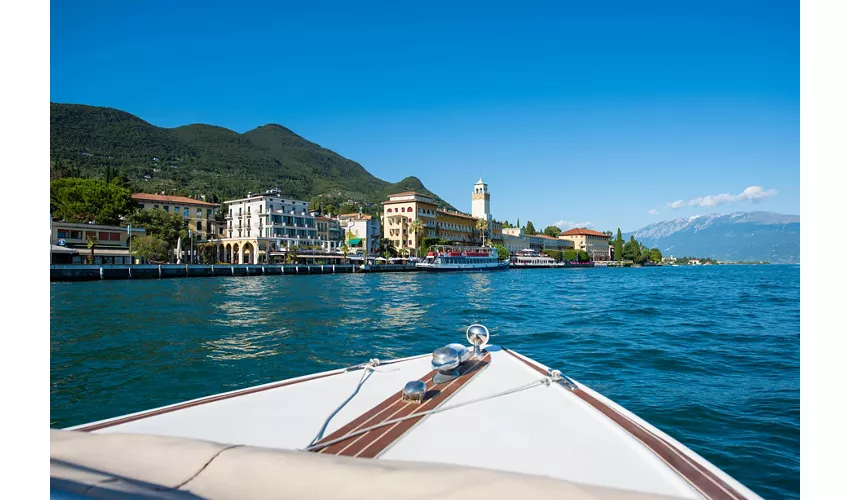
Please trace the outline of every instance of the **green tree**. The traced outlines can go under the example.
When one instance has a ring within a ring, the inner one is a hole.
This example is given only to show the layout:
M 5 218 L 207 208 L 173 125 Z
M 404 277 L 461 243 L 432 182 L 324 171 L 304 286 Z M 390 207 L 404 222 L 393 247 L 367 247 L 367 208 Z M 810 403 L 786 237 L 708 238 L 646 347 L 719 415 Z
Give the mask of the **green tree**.
M 650 251 L 649 257 L 652 262 L 659 263 L 662 261 L 663 257 L 661 251 L 657 248 L 652 248 Z
M 588 253 L 587 252 L 583 250 L 579 250 L 577 255 L 580 262 L 588 262 L 590 261 L 590 257 Z
M 415 244 L 415 248 L 419 249 L 421 241 L 424 235 L 424 230 L 423 232 L 424 225 L 421 219 L 417 219 L 411 220 L 408 225 L 408 231 L 413 234 L 413 240 Z
M 605 231 L 604 234 L 606 234 L 608 237 L 608 243 L 609 245 L 613 245 L 614 244 L 613 233 L 610 231 Z
M 563 258 L 563 252 L 557 250 L 547 249 L 542 251 L 544 252 L 543 253 L 548 256 L 560 262 Z
M 619 261 L 623 261 L 623 243 L 622 234 L 620 229 L 618 227 L 616 240 L 614 242 L 614 260 Z
M 568 249 L 563 251 L 563 260 L 567 262 L 573 262 L 577 260 L 577 252 L 573 249 Z
M 165 241 L 155 236 L 149 235 L 133 237 L 133 255 L 144 259 L 148 262 L 164 262 L 168 261 L 170 254 L 170 247 Z
M 509 250 L 505 247 L 497 244 L 495 247 L 496 248 L 498 253 L 498 257 L 500 261 L 508 260 L 510 258 L 510 254 Z
M 482 246 L 484 246 L 484 240 L 486 236 L 486 231 L 489 225 L 487 220 L 483 218 L 479 218 L 476 222 L 476 229 L 480 232 L 482 239 Z
M 171 248 L 175 248 L 179 237 L 186 241 L 189 237 L 185 220 L 178 214 L 167 212 L 161 209 L 138 211 L 128 218 L 128 222 L 136 227 L 144 227 L 147 235 L 154 236 L 164 241 Z
M 537 234 L 534 226 L 532 222 L 528 220 L 528 222 L 525 229 L 525 234 L 530 235 L 535 235 Z
M 552 237 L 557 238 L 558 236 L 562 231 L 558 226 L 550 225 L 551 226 L 547 226 L 544 230 L 544 234 Z
M 520 225 L 520 220 L 518 217 L 517 222 L 517 223 L 515 227 L 518 228 L 522 227 Z
M 121 187 L 95 179 L 63 178 L 50 182 L 50 196 L 51 214 L 55 217 L 70 222 L 84 223 L 95 221 L 100 224 L 115 225 L 120 224 L 122 218 L 136 210 L 137 206 L 132 200 L 130 191 Z

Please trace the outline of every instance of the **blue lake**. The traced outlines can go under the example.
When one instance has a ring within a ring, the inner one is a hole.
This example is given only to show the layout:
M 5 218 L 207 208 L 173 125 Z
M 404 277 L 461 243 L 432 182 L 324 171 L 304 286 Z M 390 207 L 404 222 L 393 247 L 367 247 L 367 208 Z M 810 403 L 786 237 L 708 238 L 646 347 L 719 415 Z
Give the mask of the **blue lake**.
M 51 427 L 61 428 L 239 388 L 359 363 L 375 357 L 383 359 L 425 353 L 450 342 L 464 342 L 464 327 L 477 321 L 490 327 L 493 343 L 509 346 L 590 386 L 684 443 L 766 498 L 799 497 L 800 362 L 800 266 L 769 265 L 642 268 L 638 269 L 540 269 L 471 274 L 394 273 L 111 281 L 51 284 Z

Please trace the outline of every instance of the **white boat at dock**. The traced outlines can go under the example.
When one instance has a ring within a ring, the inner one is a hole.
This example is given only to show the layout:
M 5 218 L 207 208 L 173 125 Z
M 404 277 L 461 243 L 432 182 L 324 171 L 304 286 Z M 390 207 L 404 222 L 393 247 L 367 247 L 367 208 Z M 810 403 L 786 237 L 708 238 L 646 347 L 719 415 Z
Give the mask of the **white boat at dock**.
M 423 355 L 391 360 L 370 360 L 359 365 L 256 386 L 51 432 L 51 496 L 55 498 L 312 498 L 495 498 L 748 499 L 760 497 L 693 451 L 614 402 L 563 373 L 505 347 L 489 344 L 489 331 L 482 325 L 471 325 L 465 334 L 470 345 L 450 344 Z
M 552 268 L 563 267 L 565 266 L 564 262 L 560 262 L 542 253 L 529 249 L 524 249 L 511 256 L 510 261 L 510 268 Z
M 498 251 L 491 247 L 478 247 L 434 245 L 429 248 L 425 260 L 416 263 L 416 267 L 423 270 L 436 272 L 451 271 L 484 271 L 505 270 L 509 268 L 509 261 L 499 261 Z

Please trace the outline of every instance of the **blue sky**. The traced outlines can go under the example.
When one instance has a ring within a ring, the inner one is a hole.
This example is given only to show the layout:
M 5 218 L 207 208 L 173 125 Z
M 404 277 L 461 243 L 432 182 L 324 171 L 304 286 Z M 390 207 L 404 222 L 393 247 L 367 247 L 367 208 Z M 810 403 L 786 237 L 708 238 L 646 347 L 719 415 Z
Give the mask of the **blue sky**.
M 470 211 L 472 184 L 482 175 L 492 193 L 491 211 L 498 220 L 532 220 L 538 228 L 557 222 L 586 225 L 599 230 L 634 230 L 651 222 L 703 213 L 760 210 L 799 214 L 799 2 L 616 2 L 430 3 L 232 2 L 51 2 L 51 101 L 118 107 L 163 128 L 205 122 L 243 132 L 267 123 L 281 123 L 301 135 L 358 162 L 377 177 L 394 182 L 412 174 L 460 209 Z

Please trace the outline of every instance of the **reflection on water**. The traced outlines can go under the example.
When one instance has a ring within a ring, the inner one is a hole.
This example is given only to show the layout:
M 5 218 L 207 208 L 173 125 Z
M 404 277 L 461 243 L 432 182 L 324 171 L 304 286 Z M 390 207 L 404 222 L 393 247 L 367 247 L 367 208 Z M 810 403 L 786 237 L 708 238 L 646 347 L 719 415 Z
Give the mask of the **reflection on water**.
M 240 277 L 113 281 L 51 284 L 51 426 L 64 427 L 328 369 L 349 366 L 375 358 L 384 359 L 426 353 L 450 342 L 464 342 L 464 331 L 470 323 L 483 323 L 490 329 L 493 342 L 511 347 L 586 383 L 678 439 L 765 497 L 795 497 L 799 491 L 799 266 L 709 266 L 705 268 L 583 269 L 521 270 L 486 273 L 402 273 Z

